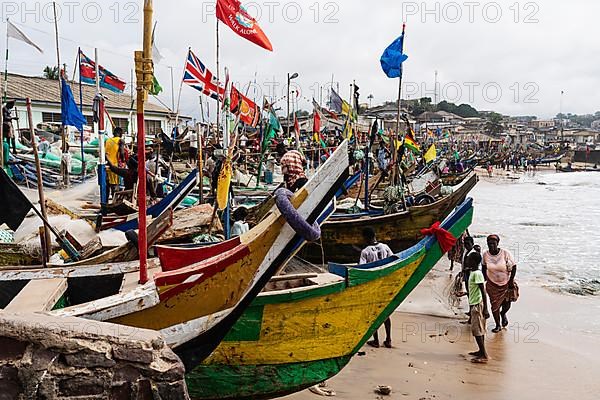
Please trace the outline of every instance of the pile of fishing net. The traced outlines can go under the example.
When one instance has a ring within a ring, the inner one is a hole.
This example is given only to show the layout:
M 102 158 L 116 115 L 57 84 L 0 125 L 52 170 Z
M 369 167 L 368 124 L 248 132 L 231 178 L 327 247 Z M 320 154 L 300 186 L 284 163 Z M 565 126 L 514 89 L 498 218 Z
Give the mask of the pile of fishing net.
M 384 212 L 386 215 L 404 211 L 403 196 L 403 186 L 390 186 L 385 189 L 383 194 L 384 202 Z

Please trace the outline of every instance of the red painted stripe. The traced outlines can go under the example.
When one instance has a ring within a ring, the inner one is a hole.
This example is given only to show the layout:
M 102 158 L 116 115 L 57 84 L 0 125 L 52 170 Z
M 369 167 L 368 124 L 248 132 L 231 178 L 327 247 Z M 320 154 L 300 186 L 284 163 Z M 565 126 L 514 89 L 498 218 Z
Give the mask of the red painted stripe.
M 202 261 L 191 266 L 180 269 L 176 271 L 163 272 L 155 275 L 155 282 L 157 287 L 181 284 L 189 277 L 196 274 L 204 274 L 201 278 L 191 284 L 193 286 L 206 279 L 216 274 L 225 270 L 230 266 L 250 254 L 249 246 L 244 245 L 240 245 L 235 248 L 217 255 L 211 258 Z
M 162 270 L 165 272 L 177 270 L 191 265 L 231 250 L 240 245 L 241 243 L 239 237 L 220 243 L 213 245 L 194 248 L 181 248 L 165 246 L 155 246 L 161 264 Z

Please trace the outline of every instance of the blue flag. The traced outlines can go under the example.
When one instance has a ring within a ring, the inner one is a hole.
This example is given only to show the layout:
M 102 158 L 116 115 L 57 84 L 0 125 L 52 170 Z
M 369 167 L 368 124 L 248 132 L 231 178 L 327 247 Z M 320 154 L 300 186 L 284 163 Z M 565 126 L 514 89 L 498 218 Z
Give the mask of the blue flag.
M 395 40 L 391 45 L 386 48 L 380 60 L 382 68 L 386 75 L 390 78 L 398 78 L 402 76 L 402 63 L 407 60 L 408 56 L 403 54 L 404 36 L 404 26 L 402 35 Z
M 87 122 L 85 118 L 75 102 L 73 94 L 70 87 L 64 78 L 61 77 L 62 84 L 61 107 L 62 123 L 66 126 L 74 126 L 78 131 L 83 133 L 83 125 Z

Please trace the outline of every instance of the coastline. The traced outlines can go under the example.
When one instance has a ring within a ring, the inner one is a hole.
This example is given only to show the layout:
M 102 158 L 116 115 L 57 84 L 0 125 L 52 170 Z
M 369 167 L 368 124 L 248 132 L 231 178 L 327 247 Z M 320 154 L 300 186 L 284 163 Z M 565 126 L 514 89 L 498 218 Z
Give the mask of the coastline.
M 356 356 L 340 374 L 328 381 L 328 387 L 337 393 L 337 398 L 352 400 L 395 398 L 422 400 L 455 399 L 470 399 L 503 400 L 508 398 L 523 399 L 597 399 L 600 388 L 597 373 L 600 369 L 600 327 L 591 327 L 600 311 L 600 300 L 593 297 L 584 297 L 558 293 L 523 282 L 521 286 L 521 297 L 509 314 L 510 322 L 509 329 L 495 335 L 490 332 L 493 322 L 488 321 L 488 332 L 486 342 L 491 359 L 487 365 L 470 364 L 468 353 L 477 349 L 469 327 L 459 322 L 466 320 L 464 310 L 455 312 L 446 303 L 443 292 L 450 279 L 449 264 L 445 258 L 434 269 L 406 300 L 392 318 L 393 349 L 375 349 L 365 346 L 362 350 L 367 353 L 363 356 Z M 307 391 L 283 398 L 289 400 L 307 400 L 321 397 Z M 392 386 L 392 395 L 380 396 L 373 391 L 379 384 Z

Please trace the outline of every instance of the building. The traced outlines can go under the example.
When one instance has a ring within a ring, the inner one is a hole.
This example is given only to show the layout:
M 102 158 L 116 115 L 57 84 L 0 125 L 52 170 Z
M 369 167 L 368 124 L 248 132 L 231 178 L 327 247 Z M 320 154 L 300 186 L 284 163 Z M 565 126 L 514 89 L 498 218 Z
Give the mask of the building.
M 28 122 L 25 99 L 31 98 L 33 123 L 37 127 L 41 124 L 61 124 L 61 101 L 59 81 L 47 79 L 42 77 L 31 77 L 14 74 L 8 74 L 7 99 L 15 101 L 20 128 L 28 128 Z M 136 107 L 135 101 L 130 94 L 117 94 L 105 89 L 102 92 L 106 100 L 105 104 L 107 112 L 115 127 L 126 129 L 130 126 L 130 133 L 137 132 L 137 127 L 135 111 Z M 170 132 L 175 125 L 176 116 L 170 109 L 146 101 L 145 108 L 145 124 L 146 134 L 150 135 L 157 134 L 161 131 Z M 83 113 L 87 120 L 87 125 L 92 126 L 92 105 L 96 90 L 94 85 L 82 84 L 82 95 Z M 79 99 L 79 83 L 70 82 L 72 90 L 77 103 Z M 180 125 L 191 121 L 191 117 L 179 116 Z M 4 75 L 0 73 L 0 78 L 4 80 Z
M 534 120 L 530 122 L 530 127 L 531 127 L 535 129 L 542 130 L 553 129 L 556 125 L 555 121 L 553 120 Z

